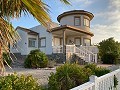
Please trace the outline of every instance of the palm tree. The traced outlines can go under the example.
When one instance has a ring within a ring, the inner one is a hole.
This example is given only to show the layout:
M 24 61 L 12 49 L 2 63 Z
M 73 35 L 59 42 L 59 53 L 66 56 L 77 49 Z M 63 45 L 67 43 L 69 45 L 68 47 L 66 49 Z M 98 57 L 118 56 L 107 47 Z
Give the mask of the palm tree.
M 16 41 L 17 43 L 17 40 L 21 38 L 19 36 L 12 26 L 10 22 L 11 20 L 12 19 L 21 17 L 22 14 L 26 15 L 30 14 L 42 24 L 42 25 L 47 26 L 47 22 L 51 22 L 51 20 L 49 16 L 49 10 L 49 6 L 44 3 L 44 0 L 0 0 L 0 72 L 2 72 L 4 67 L 4 66 L 2 58 L 2 54 L 3 50 L 7 52 L 9 52 L 8 43 L 11 45 L 13 45 Z M 69 0 L 59 0 L 62 2 L 66 4 L 71 4 L 67 1 Z

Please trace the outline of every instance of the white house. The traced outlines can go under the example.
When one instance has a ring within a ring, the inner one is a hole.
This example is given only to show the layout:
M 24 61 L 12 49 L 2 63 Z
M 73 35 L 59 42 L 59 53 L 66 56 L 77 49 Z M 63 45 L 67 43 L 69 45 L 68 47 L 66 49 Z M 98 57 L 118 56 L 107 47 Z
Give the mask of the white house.
M 66 55 L 67 59 L 70 58 L 71 55 L 75 54 L 80 57 L 84 59 L 85 61 L 90 62 L 90 60 L 94 62 L 97 62 L 97 56 L 98 51 L 97 47 L 93 46 L 91 46 L 91 37 L 95 35 L 90 31 L 90 22 L 93 18 L 95 16 L 91 13 L 87 11 L 81 10 L 74 10 L 72 11 L 68 11 L 61 14 L 57 17 L 57 19 L 60 25 L 59 25 L 56 23 L 48 23 L 48 28 L 43 27 L 45 26 L 39 25 L 29 29 L 21 27 L 17 27 L 16 29 L 21 37 L 21 41 L 20 41 L 11 48 L 11 51 L 14 53 L 21 53 L 21 55 L 25 55 L 29 54 L 30 51 L 35 49 L 39 49 L 48 55 L 50 55 L 54 53 L 64 53 L 62 54 Z

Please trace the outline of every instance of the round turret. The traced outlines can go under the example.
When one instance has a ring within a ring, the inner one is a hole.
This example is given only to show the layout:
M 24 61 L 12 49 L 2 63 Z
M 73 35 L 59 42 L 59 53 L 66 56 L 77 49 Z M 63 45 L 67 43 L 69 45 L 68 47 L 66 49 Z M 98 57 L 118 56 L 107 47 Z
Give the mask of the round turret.
M 95 16 L 91 13 L 87 11 L 81 10 L 74 10 L 72 11 L 68 11 L 61 14 L 57 17 L 57 19 L 61 26 L 62 25 L 66 25 L 73 26 L 79 28 L 83 30 L 89 31 L 90 29 L 90 22 L 93 18 Z

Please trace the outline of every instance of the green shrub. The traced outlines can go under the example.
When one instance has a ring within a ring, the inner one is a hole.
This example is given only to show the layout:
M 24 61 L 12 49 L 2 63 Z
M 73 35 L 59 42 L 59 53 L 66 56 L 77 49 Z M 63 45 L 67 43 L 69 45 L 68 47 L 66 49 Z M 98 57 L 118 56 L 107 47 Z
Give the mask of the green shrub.
M 29 53 L 31 54 L 28 54 L 27 58 L 25 60 L 24 64 L 25 68 L 42 68 L 47 67 L 48 61 L 48 59 L 46 55 L 42 52 L 41 52 L 37 49 L 38 50 L 33 50 Z
M 111 71 L 105 68 L 99 67 L 97 67 L 95 71 L 95 75 L 99 77 L 106 74 L 110 72 Z
M 110 72 L 111 71 L 104 68 L 98 67 L 96 66 L 98 65 L 93 64 L 89 64 L 84 67 L 82 67 L 77 64 L 69 64 L 67 63 L 61 66 L 56 69 L 56 73 L 51 73 L 50 77 L 49 78 L 48 86 L 48 90 L 68 90 L 72 88 L 80 85 L 88 81 L 89 81 L 89 77 L 92 75 L 101 76 Z
M 92 74 L 92 73 L 91 69 L 88 69 L 84 68 L 84 69 L 78 65 L 76 64 L 67 64 L 69 63 L 65 64 L 61 66 L 56 69 L 56 73 L 51 73 L 51 77 L 50 75 L 49 80 L 48 86 L 49 84 L 49 90 L 69 90 L 71 88 L 75 87 L 88 81 L 89 80 L 89 76 L 93 75 Z
M 5 64 L 11 65 L 12 61 L 9 55 L 9 54 L 4 52 L 3 55 L 4 64 L 7 65 Z
M 97 65 L 95 64 L 88 64 L 84 66 L 86 67 L 84 68 L 87 68 L 91 69 L 94 74 L 95 74 L 95 69 L 96 71 Z
M 104 54 L 101 58 L 101 60 L 102 60 L 104 64 L 115 64 L 117 60 L 116 55 L 112 53 L 108 53 Z
M 1 77 L 0 78 L 0 90 L 41 90 L 40 87 L 36 81 L 32 76 L 25 76 L 23 75 L 19 76 L 16 74 L 12 74 L 7 76 Z
M 93 74 L 99 77 L 100 76 L 104 75 L 110 72 L 111 71 L 107 69 L 102 67 L 97 67 L 97 65 L 95 64 L 89 64 L 84 67 L 87 68 L 91 69 Z

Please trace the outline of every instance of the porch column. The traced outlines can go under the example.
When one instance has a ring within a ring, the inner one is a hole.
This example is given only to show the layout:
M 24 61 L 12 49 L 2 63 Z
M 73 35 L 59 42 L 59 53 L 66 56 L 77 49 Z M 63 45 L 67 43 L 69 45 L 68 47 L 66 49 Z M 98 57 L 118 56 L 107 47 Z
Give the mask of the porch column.
M 63 53 L 66 53 L 65 47 L 66 49 L 65 45 L 65 41 L 66 43 L 65 38 L 65 30 L 63 30 Z

